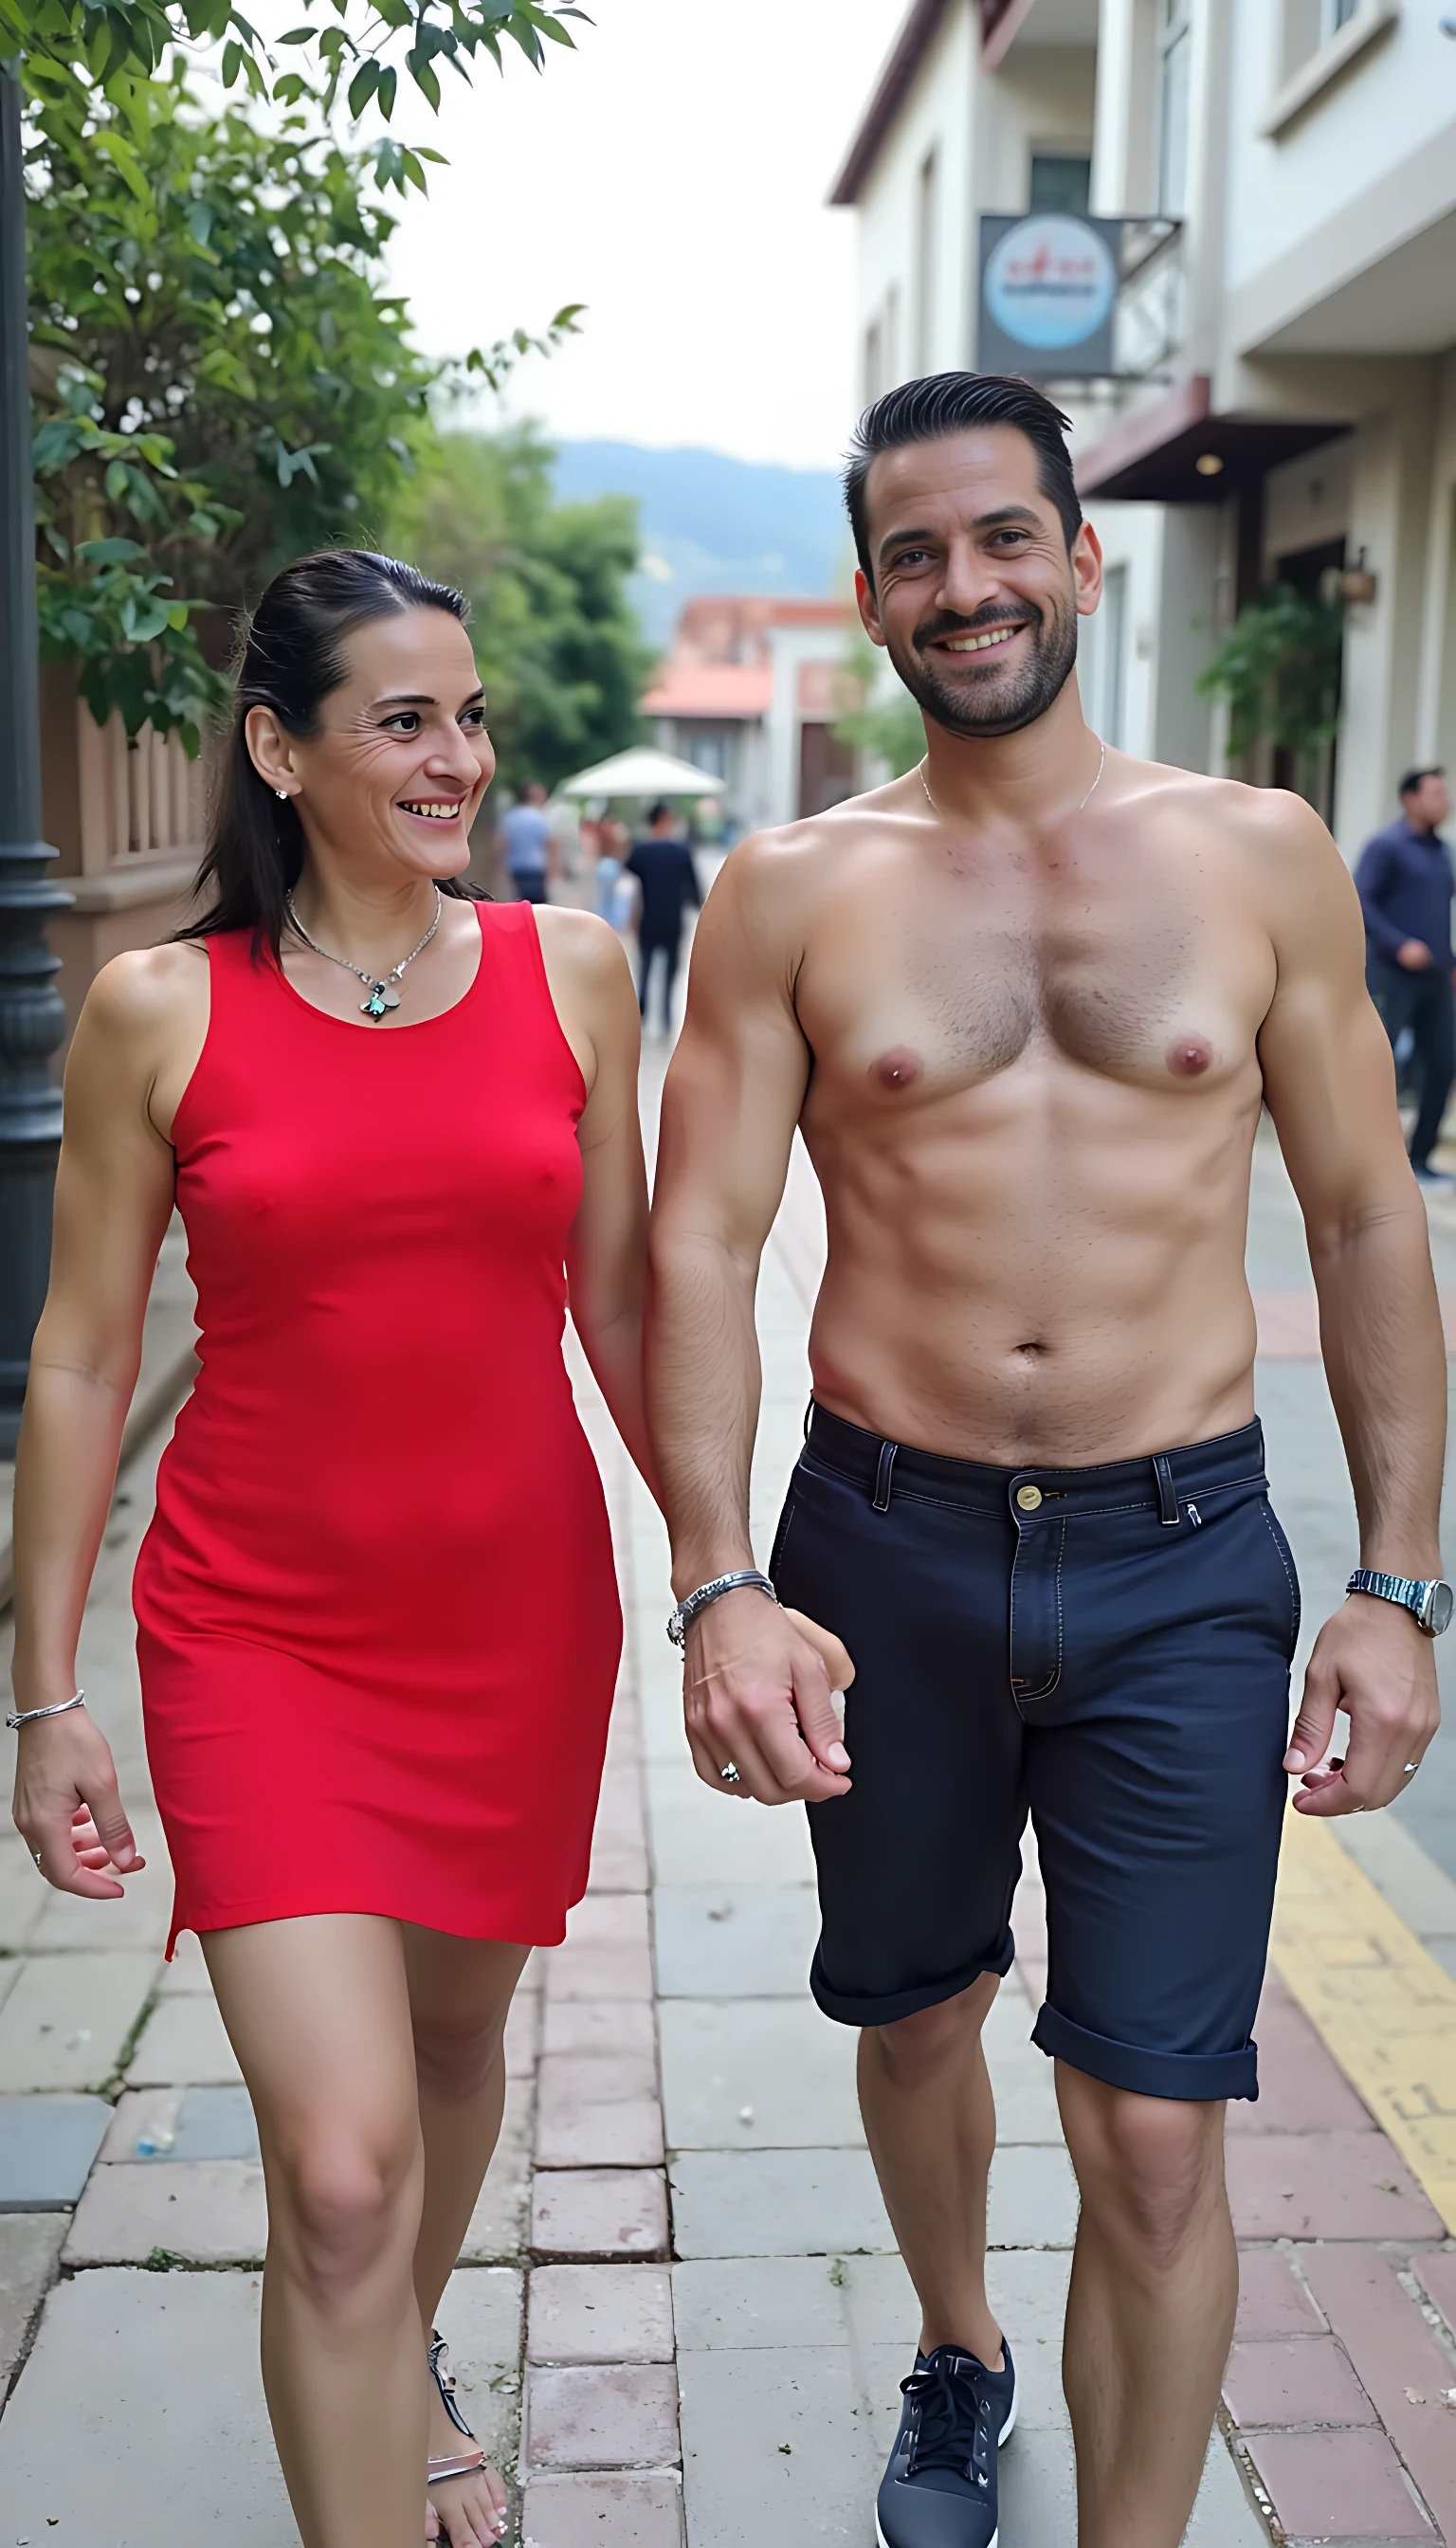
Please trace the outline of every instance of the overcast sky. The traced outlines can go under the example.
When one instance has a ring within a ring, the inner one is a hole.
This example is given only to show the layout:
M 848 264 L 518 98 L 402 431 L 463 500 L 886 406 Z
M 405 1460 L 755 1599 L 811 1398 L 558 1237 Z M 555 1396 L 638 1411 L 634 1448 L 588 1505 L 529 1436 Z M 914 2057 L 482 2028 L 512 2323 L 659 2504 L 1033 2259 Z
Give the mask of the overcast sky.
M 469 93 L 447 75 L 438 136 L 421 104 L 397 110 L 396 131 L 438 141 L 452 165 L 431 170 L 429 202 L 411 196 L 393 249 L 392 276 L 410 302 L 418 343 L 431 354 L 457 353 L 520 324 L 536 329 L 566 301 L 589 304 L 582 339 L 521 372 L 509 404 L 563 437 L 701 444 L 751 459 L 829 467 L 839 460 L 855 402 L 854 215 L 826 209 L 824 199 L 876 71 L 905 10 L 901 0 L 592 0 L 592 25 L 577 27 L 578 52 L 552 47 L 544 75 L 512 56 L 502 80 L 487 65 Z

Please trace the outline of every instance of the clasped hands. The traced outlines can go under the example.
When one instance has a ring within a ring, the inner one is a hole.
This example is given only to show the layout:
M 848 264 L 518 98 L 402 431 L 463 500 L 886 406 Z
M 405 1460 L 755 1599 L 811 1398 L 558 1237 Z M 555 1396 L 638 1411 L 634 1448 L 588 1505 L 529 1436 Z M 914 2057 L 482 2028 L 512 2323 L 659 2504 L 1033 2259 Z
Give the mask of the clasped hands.
M 768 1804 L 820 1801 L 849 1792 L 851 1765 L 836 1699 L 852 1684 L 855 1669 L 842 1640 L 795 1610 L 777 1605 L 761 1592 L 746 1588 L 725 1595 L 700 1614 L 687 1633 L 683 1676 L 685 1731 L 699 1776 L 722 1791 L 721 1773 L 730 1763 L 739 1773 L 730 1792 Z

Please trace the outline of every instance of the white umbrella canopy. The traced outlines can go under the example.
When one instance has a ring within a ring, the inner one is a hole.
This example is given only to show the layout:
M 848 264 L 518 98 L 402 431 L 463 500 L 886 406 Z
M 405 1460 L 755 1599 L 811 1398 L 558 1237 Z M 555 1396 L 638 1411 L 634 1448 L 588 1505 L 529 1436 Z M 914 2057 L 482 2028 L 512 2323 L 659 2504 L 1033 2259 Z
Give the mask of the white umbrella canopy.
M 635 747 L 567 778 L 555 792 L 568 797 L 592 798 L 700 798 L 723 793 L 725 780 L 684 761 L 650 747 Z

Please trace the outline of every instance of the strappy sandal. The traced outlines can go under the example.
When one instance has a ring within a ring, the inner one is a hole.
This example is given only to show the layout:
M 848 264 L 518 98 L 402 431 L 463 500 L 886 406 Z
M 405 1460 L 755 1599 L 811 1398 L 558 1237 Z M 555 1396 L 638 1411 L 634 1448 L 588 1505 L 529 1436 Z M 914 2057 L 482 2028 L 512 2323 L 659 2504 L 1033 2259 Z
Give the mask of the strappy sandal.
M 446 2340 L 434 2329 L 428 2349 L 427 2364 L 429 2375 L 434 2382 L 451 2424 L 472 2447 L 468 2453 L 434 2456 L 427 2458 L 427 2484 L 479 2474 L 487 2464 L 487 2456 L 464 2417 L 456 2401 L 454 2375 L 443 2367 L 447 2350 Z

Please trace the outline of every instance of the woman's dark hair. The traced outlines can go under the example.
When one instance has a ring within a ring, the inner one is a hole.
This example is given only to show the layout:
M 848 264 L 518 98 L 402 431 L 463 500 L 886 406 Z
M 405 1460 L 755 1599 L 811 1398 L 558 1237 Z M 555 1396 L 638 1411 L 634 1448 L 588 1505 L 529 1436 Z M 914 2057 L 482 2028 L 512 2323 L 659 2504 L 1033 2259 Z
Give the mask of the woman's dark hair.
M 245 928 L 252 930 L 255 955 L 266 945 L 277 956 L 285 921 L 285 896 L 301 871 L 307 842 L 294 801 L 278 799 L 253 766 L 243 726 L 251 708 L 269 707 L 288 734 L 307 739 L 318 732 L 320 702 L 349 677 L 344 641 L 365 623 L 417 606 L 442 610 L 464 624 L 469 608 L 463 594 L 398 560 L 365 550 L 337 549 L 295 560 L 272 580 L 244 627 L 233 669 L 233 709 L 216 772 L 206 851 L 195 885 L 208 907 L 177 936 L 194 939 Z M 440 892 L 455 898 L 481 899 L 480 889 L 460 878 L 439 879 Z
M 843 482 L 860 566 L 872 590 L 873 574 L 867 544 L 864 493 L 869 467 L 880 453 L 938 439 L 972 427 L 1009 426 L 1025 435 L 1036 453 L 1041 491 L 1058 511 L 1069 552 L 1083 518 L 1065 438 L 1071 420 L 1031 384 L 1014 377 L 956 371 L 912 380 L 882 396 L 861 417 L 850 446 Z

